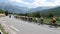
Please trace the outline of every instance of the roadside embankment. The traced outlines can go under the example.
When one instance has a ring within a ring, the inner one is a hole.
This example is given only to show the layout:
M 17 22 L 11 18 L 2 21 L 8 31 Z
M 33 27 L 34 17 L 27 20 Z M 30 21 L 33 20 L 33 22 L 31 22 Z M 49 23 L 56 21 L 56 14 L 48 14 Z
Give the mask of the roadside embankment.
M 4 14 L 0 14 L 0 17 L 4 17 L 6 15 Z

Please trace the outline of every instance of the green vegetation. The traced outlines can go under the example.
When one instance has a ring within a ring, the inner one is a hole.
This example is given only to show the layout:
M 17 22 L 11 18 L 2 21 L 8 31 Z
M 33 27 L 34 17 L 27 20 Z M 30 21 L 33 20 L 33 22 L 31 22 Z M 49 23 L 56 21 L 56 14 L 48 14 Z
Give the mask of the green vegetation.
M 8 11 L 5 11 L 5 15 L 8 16 Z
M 4 11 L 0 9 L 0 13 L 4 13 Z
M 48 13 L 47 15 L 39 12 L 34 12 L 32 13 L 27 13 L 23 16 L 27 16 L 34 17 L 40 18 L 41 16 L 49 18 L 55 16 L 53 13 Z
M 41 13 L 39 12 L 35 12 L 31 13 L 26 13 L 25 16 L 36 17 L 40 18 L 41 17 Z
M 56 8 L 49 9 L 41 11 L 41 13 L 43 13 L 47 15 L 47 14 L 52 13 L 56 16 L 60 16 L 60 7 L 56 7 Z
M 8 34 L 5 30 L 3 26 L 0 24 L 0 29 L 3 33 L 4 34 Z
M 8 16 L 8 14 L 13 14 L 13 13 L 6 10 L 6 11 L 0 9 L 0 13 L 2 14 L 6 14 L 4 15 Z

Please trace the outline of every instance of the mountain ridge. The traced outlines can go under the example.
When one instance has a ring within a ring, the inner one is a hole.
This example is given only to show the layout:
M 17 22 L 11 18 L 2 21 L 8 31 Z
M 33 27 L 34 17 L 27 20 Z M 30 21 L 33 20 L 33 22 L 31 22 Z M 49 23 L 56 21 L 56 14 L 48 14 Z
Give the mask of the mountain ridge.
M 10 11 L 8 12 L 19 13 L 27 13 L 36 12 L 46 13 L 52 10 L 52 9 L 57 8 L 58 11 L 58 8 L 57 7 L 49 6 L 42 6 L 35 8 L 30 8 L 17 6 L 7 3 L 0 3 L 0 9 Z M 55 9 L 55 10 L 56 10 L 57 9 Z M 44 11 L 45 11 L 46 12 L 44 12 Z

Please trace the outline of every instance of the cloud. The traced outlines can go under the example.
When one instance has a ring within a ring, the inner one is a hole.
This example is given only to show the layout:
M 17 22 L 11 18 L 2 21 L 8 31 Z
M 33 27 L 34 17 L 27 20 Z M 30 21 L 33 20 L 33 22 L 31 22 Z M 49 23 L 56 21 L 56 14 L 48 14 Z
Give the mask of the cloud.
M 54 2 L 55 4 L 60 6 L 60 0 L 55 0 Z
M 34 5 L 37 7 L 40 6 L 60 6 L 60 0 L 55 0 L 52 2 L 47 2 L 47 0 L 36 0 L 31 4 Z
M 60 0 L 55 0 L 52 2 L 47 2 L 47 0 L 36 0 L 33 2 L 32 3 L 26 2 L 22 0 L 11 0 L 11 1 L 24 4 L 30 7 L 34 7 L 43 6 L 60 6 Z
M 26 2 L 22 1 L 24 0 L 12 0 L 10 1 L 20 3 L 28 5 L 30 3 Z
M 36 4 L 36 3 L 40 6 L 54 6 L 54 3 L 49 2 L 45 2 L 48 0 L 35 0 L 34 4 Z
M 20 2 L 20 0 L 10 0 L 16 2 Z

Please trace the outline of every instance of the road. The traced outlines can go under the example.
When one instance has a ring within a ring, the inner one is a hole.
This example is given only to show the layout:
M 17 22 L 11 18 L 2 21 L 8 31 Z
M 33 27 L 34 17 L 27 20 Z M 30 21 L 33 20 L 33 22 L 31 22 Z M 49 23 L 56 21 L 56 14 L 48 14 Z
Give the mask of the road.
M 34 24 L 31 22 L 24 21 L 19 19 L 15 19 L 13 15 L 10 19 L 7 15 L 7 17 L 4 17 L 0 18 L 0 22 L 4 23 L 6 25 L 12 29 L 14 32 L 15 30 L 15 34 L 60 34 L 60 28 L 51 28 L 47 25 L 40 25 Z

